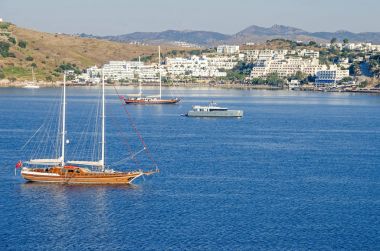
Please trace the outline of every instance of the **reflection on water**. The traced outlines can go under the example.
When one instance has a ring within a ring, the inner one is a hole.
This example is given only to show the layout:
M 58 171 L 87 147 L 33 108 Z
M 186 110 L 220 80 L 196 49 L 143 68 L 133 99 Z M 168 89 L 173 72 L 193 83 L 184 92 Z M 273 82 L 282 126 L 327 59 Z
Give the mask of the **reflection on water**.
M 124 190 L 136 190 L 140 189 L 138 185 L 132 184 L 63 184 L 53 183 L 31 182 L 26 182 L 21 184 L 21 190 L 25 190 L 25 191 L 38 188 L 41 188 L 40 192 L 52 191 L 56 193 L 61 193 L 67 191 L 79 192 L 84 191 L 92 190 L 101 191 L 106 191 L 111 189 Z

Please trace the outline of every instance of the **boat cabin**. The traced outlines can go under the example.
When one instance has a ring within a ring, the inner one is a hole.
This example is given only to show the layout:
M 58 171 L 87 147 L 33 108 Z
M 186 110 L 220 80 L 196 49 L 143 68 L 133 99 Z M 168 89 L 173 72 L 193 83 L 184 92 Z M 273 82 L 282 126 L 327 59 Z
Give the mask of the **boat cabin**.
M 228 108 L 213 106 L 193 106 L 193 111 L 201 112 L 205 112 L 222 111 L 227 111 L 228 109 Z

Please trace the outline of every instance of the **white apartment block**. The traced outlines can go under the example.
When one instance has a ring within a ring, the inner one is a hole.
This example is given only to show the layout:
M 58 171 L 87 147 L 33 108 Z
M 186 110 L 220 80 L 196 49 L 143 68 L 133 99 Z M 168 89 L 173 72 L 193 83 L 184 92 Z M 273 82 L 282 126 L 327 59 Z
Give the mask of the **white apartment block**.
M 104 65 L 103 67 L 103 71 L 105 79 L 109 79 L 117 81 L 120 80 L 129 79 L 133 79 L 134 77 L 135 70 L 139 65 L 143 65 L 143 63 L 136 62 L 118 61 L 110 61 L 109 63 Z
M 244 50 L 243 53 L 245 56 L 245 60 L 250 62 L 254 62 L 257 60 L 263 60 L 280 59 L 284 59 L 287 54 L 288 56 L 289 52 L 288 50 L 271 50 L 267 49 L 265 50 Z
M 329 68 L 331 69 L 325 70 L 321 70 L 316 73 L 317 79 L 316 77 L 315 85 L 317 86 L 334 85 L 339 81 L 346 77 L 349 77 L 349 70 L 341 70 L 336 67 L 337 66 L 333 66 Z
M 314 59 L 291 58 L 275 60 L 261 60 L 256 63 L 252 70 L 251 75 L 252 78 L 266 77 L 268 75 L 272 73 L 277 73 L 281 77 L 287 77 L 295 74 L 299 71 L 304 73 L 308 75 L 315 75 L 317 71 L 327 69 L 327 66 L 323 65 L 319 65 L 318 59 L 312 58 Z
M 187 48 L 202 48 L 199 45 L 185 42 L 183 41 L 174 41 L 173 44 L 180 47 Z
M 204 56 L 204 57 L 193 56 L 190 58 L 166 58 L 166 63 L 165 67 L 168 75 L 171 76 L 182 76 L 205 77 L 222 77 L 227 75 L 226 72 L 221 71 L 218 69 L 232 69 L 237 63 L 237 61 L 233 61 L 228 57 L 215 57 L 209 58 Z
M 233 69 L 237 64 L 238 63 L 238 59 L 236 57 L 230 56 L 229 57 L 225 56 L 219 56 L 215 57 L 204 57 L 207 59 L 209 67 L 220 69 L 229 70 Z
M 380 51 L 380 45 L 374 45 L 371 43 L 346 43 L 348 44 L 338 43 L 333 44 L 329 43 L 325 43 L 327 44 L 321 44 L 322 47 L 327 48 L 332 48 L 334 47 L 340 49 L 340 50 L 344 49 L 360 51 L 367 52 Z
M 227 55 L 236 54 L 240 52 L 240 47 L 237 45 L 221 45 L 217 47 L 217 53 L 220 54 L 225 54 Z
M 100 83 L 103 72 L 105 79 L 110 79 L 114 81 L 129 80 L 137 79 L 146 82 L 154 82 L 158 81 L 159 75 L 159 69 L 157 65 L 146 65 L 142 62 L 136 61 L 110 61 L 109 63 L 104 65 L 102 69 L 95 66 L 87 69 L 85 74 L 82 74 L 80 77 L 82 80 L 95 83 Z
M 320 56 L 318 51 L 303 49 L 302 50 L 298 50 L 297 53 L 299 56 L 306 57 L 315 58 L 319 58 L 319 56 Z

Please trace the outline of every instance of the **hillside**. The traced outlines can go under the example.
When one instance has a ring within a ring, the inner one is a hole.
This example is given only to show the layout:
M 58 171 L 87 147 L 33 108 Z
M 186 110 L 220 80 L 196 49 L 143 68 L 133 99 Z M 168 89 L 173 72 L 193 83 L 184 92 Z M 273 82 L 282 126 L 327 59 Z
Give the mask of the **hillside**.
M 380 44 L 380 32 L 371 32 L 355 33 L 346 31 L 328 32 L 310 32 L 297 28 L 281 25 L 274 25 L 269 28 L 252 25 L 237 33 L 232 35 L 229 35 L 216 32 L 204 31 L 183 31 L 169 30 L 161 32 L 137 32 L 128 34 L 112 36 L 98 36 L 97 38 L 105 39 L 113 41 L 129 42 L 134 41 L 154 44 L 158 42 L 165 42 L 169 43 L 175 41 L 181 41 L 204 46 L 213 46 L 219 44 L 240 44 L 248 42 L 265 42 L 265 41 L 279 38 L 283 39 L 307 41 L 325 42 L 329 41 L 333 38 L 338 38 L 340 41 L 346 38 L 353 42 L 370 42 Z M 81 34 L 84 37 L 91 37 L 91 35 Z
M 9 55 L 6 57 L 0 55 L 0 66 L 6 78 L 14 80 L 31 80 L 31 69 L 34 65 L 37 80 L 56 80 L 61 78 L 59 70 L 57 70 L 61 65 L 69 63 L 80 69 L 95 65 L 101 65 L 111 60 L 129 60 L 141 56 L 151 56 L 157 53 L 157 46 L 134 45 L 123 43 L 101 40 L 93 38 L 83 38 L 76 36 L 41 32 L 10 25 L 9 27 L 1 29 L 0 36 L 0 42 L 10 44 Z M 163 53 L 179 48 L 171 46 L 162 46 Z M 21 40 L 26 42 L 25 48 L 20 47 L 19 43 Z

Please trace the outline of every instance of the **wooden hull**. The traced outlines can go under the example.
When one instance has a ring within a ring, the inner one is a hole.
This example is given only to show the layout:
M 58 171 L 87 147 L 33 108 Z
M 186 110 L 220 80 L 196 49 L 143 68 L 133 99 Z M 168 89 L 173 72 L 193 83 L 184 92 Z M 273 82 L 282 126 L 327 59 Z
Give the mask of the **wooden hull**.
M 128 104 L 149 105 L 147 104 L 175 104 L 179 102 L 181 100 L 176 98 L 177 99 L 124 99 L 125 103 Z
M 60 172 L 44 171 L 40 169 L 32 170 L 22 170 L 21 173 L 22 176 L 25 180 L 35 182 L 55 183 L 70 184 L 129 184 L 135 179 L 143 175 L 144 173 L 139 171 L 126 173 L 106 173 L 100 172 L 78 173 Z

